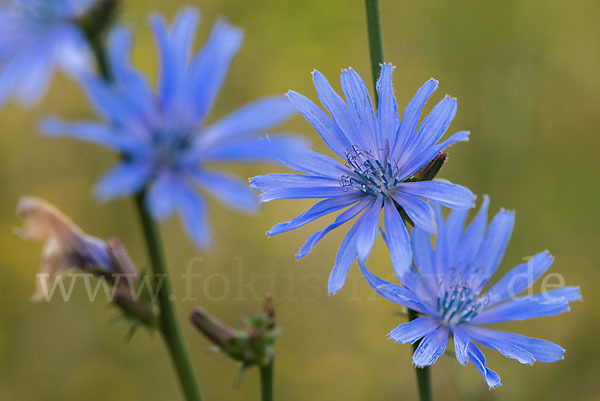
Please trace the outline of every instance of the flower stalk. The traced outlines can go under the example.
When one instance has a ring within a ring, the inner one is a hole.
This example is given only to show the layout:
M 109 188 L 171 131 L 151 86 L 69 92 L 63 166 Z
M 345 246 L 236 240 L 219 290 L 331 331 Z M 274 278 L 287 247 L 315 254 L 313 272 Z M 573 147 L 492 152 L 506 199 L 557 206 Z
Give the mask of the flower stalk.
M 161 285 L 158 289 L 159 319 L 159 328 L 168 350 L 177 374 L 182 391 L 187 401 L 202 401 L 202 399 L 190 361 L 176 320 L 175 311 L 172 303 L 174 298 L 166 265 L 158 228 L 146 209 L 145 204 L 146 193 L 144 189 L 135 196 L 135 202 L 146 244 L 147 251 L 153 273 L 155 278 L 162 278 Z M 90 29 L 82 24 L 82 28 L 92 48 L 100 76 L 107 81 L 111 81 L 111 75 L 107 63 L 107 56 L 103 36 L 110 23 L 94 25 L 103 27 L 100 29 Z M 106 19 L 112 19 L 114 13 L 110 12 L 105 14 Z M 108 1 L 109 5 L 115 2 Z
M 430 381 L 430 366 L 425 366 L 427 367 L 419 368 L 415 367 L 419 396 L 420 401 L 429 401 L 433 400 Z M 409 321 L 413 321 L 419 316 L 414 310 L 408 309 L 408 315 Z M 413 351 L 416 351 L 421 341 L 418 341 L 413 344 Z
M 161 244 L 158 228 L 145 208 L 145 192 L 143 191 L 135 197 L 136 204 L 147 247 L 148 254 L 155 277 L 163 277 L 162 285 L 158 290 L 158 300 L 160 308 L 160 330 L 169 350 L 171 357 L 179 378 L 181 386 L 187 401 L 201 401 L 201 396 L 195 378 L 176 319 L 172 301 L 173 294 Z
M 380 13 L 379 0 L 365 0 L 367 21 L 367 26 L 369 42 L 372 76 L 374 88 L 374 95 L 377 102 L 377 96 L 376 83 L 380 74 L 381 66 L 380 66 L 384 61 L 383 40 L 382 35 Z
M 384 62 L 383 40 L 381 26 L 379 0 L 365 0 L 367 23 L 372 75 L 375 100 L 378 102 L 376 84 L 381 70 L 381 66 Z M 432 401 L 432 397 L 429 366 L 424 368 L 415 368 L 420 401 Z M 408 309 L 409 320 L 413 320 L 417 318 L 417 312 Z M 412 223 L 402 208 L 399 208 L 400 213 L 405 221 Z M 445 159 L 445 154 L 442 161 L 437 166 L 436 174 Z M 415 350 L 419 343 L 414 344 Z

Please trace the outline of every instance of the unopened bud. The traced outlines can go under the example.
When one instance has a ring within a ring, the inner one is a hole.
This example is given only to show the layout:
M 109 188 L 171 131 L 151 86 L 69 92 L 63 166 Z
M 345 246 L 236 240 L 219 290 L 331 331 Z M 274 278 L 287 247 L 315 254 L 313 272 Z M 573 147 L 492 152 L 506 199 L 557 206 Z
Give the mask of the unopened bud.
M 190 314 L 189 318 L 196 328 L 198 328 L 209 340 L 222 349 L 226 348 L 227 343 L 236 335 L 235 330 L 231 328 L 212 315 L 202 308 L 195 308 Z
M 413 175 L 414 181 L 429 181 L 433 179 L 437 174 L 446 160 L 447 158 L 447 153 L 443 152 L 440 152 L 430 161 L 426 164 Z

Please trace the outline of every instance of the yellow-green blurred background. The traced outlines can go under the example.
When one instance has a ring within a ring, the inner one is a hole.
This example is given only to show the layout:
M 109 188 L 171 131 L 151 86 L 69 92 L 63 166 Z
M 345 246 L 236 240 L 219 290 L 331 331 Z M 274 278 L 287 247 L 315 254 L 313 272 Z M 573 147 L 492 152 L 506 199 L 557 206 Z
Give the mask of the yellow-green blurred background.
M 395 90 L 400 105 L 404 106 L 419 86 L 432 75 L 441 81 L 436 101 L 448 92 L 459 99 L 459 110 L 451 130 L 470 129 L 471 142 L 454 146 L 441 175 L 492 197 L 492 211 L 503 207 L 517 210 L 517 228 L 501 269 L 506 270 L 538 251 L 548 249 L 557 257 L 551 271 L 561 273 L 568 284 L 581 285 L 585 303 L 576 303 L 569 314 L 503 326 L 508 329 L 557 342 L 567 349 L 565 361 L 527 367 L 487 349 L 489 366 L 501 375 L 504 385 L 491 393 L 472 365 L 464 369 L 452 358 L 442 358 L 433 368 L 434 392 L 438 400 L 598 400 L 599 277 L 600 169 L 599 149 L 600 106 L 600 3 L 594 0 L 418 1 L 381 1 L 386 59 L 395 64 Z M 36 129 L 40 117 L 52 113 L 70 119 L 93 117 L 79 88 L 63 76 L 57 76 L 42 103 L 30 111 L 11 104 L 0 111 L 0 400 L 121 401 L 173 401 L 182 399 L 159 336 L 140 331 L 129 344 L 125 343 L 126 326 L 109 322 L 116 313 L 102 301 L 90 303 L 79 285 L 71 302 L 29 303 L 39 262 L 39 245 L 20 241 L 11 230 L 20 223 L 13 210 L 21 194 L 42 196 L 63 209 L 87 231 L 100 237 L 119 236 L 141 268 L 147 265 L 131 200 L 126 199 L 106 204 L 95 203 L 90 197 L 93 184 L 116 159 L 109 151 L 92 145 L 43 138 Z M 237 366 L 228 359 L 208 353 L 209 343 L 190 327 L 185 316 L 194 305 L 202 305 L 226 321 L 239 325 L 239 316 L 258 309 L 264 292 L 274 292 L 279 322 L 285 333 L 278 343 L 276 370 L 276 399 L 281 400 L 413 400 L 417 398 L 409 347 L 388 341 L 384 335 L 402 321 L 393 304 L 373 296 L 353 266 L 347 286 L 335 297 L 325 295 L 327 278 L 345 229 L 329 234 L 306 259 L 295 261 L 293 256 L 308 235 L 324 225 L 323 221 L 270 240 L 263 234 L 271 225 L 295 216 L 310 205 L 310 201 L 285 201 L 266 205 L 258 215 L 244 216 L 211 202 L 211 216 L 216 241 L 212 250 L 202 254 L 189 244 L 176 218 L 162 226 L 176 291 L 178 315 L 206 401 L 258 400 L 257 371 L 249 371 L 239 390 L 232 387 Z M 371 85 L 363 1 L 359 0 L 219 0 L 193 2 L 203 11 L 198 47 L 219 15 L 244 28 L 246 41 L 232 68 L 212 115 L 214 119 L 253 99 L 293 88 L 316 100 L 310 73 L 316 67 L 335 83 L 341 68 L 353 66 Z M 158 65 L 146 15 L 157 10 L 170 17 L 188 3 L 177 0 L 124 0 L 121 20 L 136 30 L 135 64 L 154 76 Z M 380 238 L 368 264 L 382 276 L 391 272 L 388 256 Z M 306 135 L 316 149 L 325 150 L 315 132 L 299 117 L 281 128 Z M 193 301 L 182 301 L 186 290 L 182 275 L 189 262 L 202 277 L 193 281 Z M 231 166 L 231 170 L 245 177 L 279 169 L 266 166 Z

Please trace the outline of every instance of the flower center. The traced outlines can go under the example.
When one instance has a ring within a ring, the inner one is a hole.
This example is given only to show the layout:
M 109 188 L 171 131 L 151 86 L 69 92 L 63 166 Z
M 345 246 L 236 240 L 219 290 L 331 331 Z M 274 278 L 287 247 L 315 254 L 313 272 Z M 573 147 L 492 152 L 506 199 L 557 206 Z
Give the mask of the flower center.
M 158 130 L 154 133 L 153 138 L 154 160 L 155 166 L 159 169 L 169 169 L 178 168 L 182 163 L 184 158 L 182 157 L 190 144 L 190 136 L 174 132 Z
M 437 308 L 444 323 L 448 326 L 457 325 L 470 320 L 476 316 L 480 310 L 489 304 L 489 299 L 486 295 L 482 295 L 483 289 L 480 281 L 477 280 L 478 274 L 474 273 L 467 276 L 453 268 L 441 278 L 439 283 L 441 291 L 437 299 Z
M 346 152 L 346 166 L 352 170 L 352 175 L 342 175 L 340 179 L 340 185 L 345 188 L 351 188 L 357 190 L 374 197 L 381 195 L 385 196 L 389 196 L 391 191 L 399 182 L 397 176 L 399 170 L 395 162 L 387 158 L 387 148 L 384 153 L 376 157 L 369 151 L 353 146 L 352 149 Z

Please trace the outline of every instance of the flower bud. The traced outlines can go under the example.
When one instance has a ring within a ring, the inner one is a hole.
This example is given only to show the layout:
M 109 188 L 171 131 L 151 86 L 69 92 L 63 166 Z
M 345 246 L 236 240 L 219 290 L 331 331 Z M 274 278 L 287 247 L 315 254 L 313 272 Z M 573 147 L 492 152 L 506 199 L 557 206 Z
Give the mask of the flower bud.
M 259 314 L 246 317 L 244 321 L 246 328 L 242 330 L 234 330 L 200 307 L 195 309 L 190 314 L 190 321 L 212 342 L 224 353 L 235 360 L 241 362 L 241 372 L 254 365 L 265 366 L 269 364 L 275 355 L 274 341 L 281 333 L 275 326 L 275 315 L 271 299 L 268 295 L 263 308 Z
M 443 165 L 447 158 L 447 153 L 443 152 L 440 152 L 430 161 L 418 170 L 413 176 L 415 181 L 426 181 L 433 180 Z
M 236 335 L 235 330 L 225 324 L 202 308 L 195 308 L 190 314 L 189 318 L 193 325 L 197 328 L 212 342 L 221 349 L 225 348 L 227 343 Z

